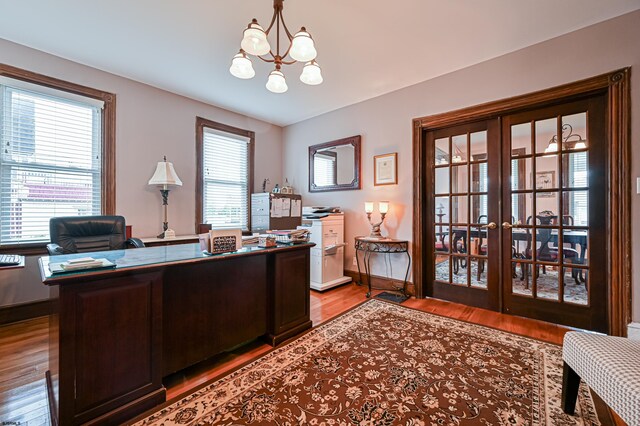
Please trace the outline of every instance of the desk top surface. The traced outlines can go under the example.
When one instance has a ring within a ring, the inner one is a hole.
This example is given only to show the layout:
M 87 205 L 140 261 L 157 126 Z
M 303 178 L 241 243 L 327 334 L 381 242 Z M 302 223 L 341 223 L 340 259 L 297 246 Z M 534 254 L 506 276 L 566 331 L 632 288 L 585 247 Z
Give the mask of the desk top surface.
M 198 243 L 175 245 L 95 252 L 41 257 L 39 263 L 42 281 L 46 284 L 60 284 L 72 278 L 106 274 L 118 271 L 136 269 L 145 269 L 170 264 L 221 260 L 241 256 L 265 254 L 272 252 L 308 248 L 314 245 L 310 243 L 299 244 L 291 246 L 280 246 L 269 248 L 261 248 L 256 245 L 246 246 L 237 251 L 214 255 L 210 255 L 203 253 Z M 109 268 L 89 269 L 77 271 L 52 274 L 49 267 L 49 263 L 61 263 L 75 258 L 92 257 L 96 259 L 106 259 L 117 266 Z
M 193 234 L 189 235 L 178 235 L 173 238 L 166 238 L 148 237 L 140 238 L 141 241 L 146 244 L 151 243 L 163 243 L 179 241 L 197 240 L 199 238 L 198 234 Z

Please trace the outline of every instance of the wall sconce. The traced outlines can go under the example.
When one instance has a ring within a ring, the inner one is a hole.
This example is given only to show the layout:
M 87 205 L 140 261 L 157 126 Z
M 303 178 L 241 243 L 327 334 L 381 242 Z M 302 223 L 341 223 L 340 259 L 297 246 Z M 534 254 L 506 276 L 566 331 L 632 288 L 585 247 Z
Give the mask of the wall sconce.
M 371 215 L 374 210 L 374 202 L 365 202 L 365 212 L 371 226 L 371 232 L 369 238 L 373 238 L 380 239 L 384 238 L 381 234 L 380 227 L 383 223 L 386 215 L 388 213 L 389 205 L 389 201 L 380 201 L 378 204 L 378 209 L 381 215 L 381 220 L 377 223 L 373 223 L 371 220 Z
M 176 172 L 172 163 L 166 161 L 166 157 L 165 155 L 163 161 L 157 163 L 157 167 L 153 176 L 148 182 L 148 185 L 153 185 L 160 186 L 160 191 L 162 196 L 164 213 L 163 226 L 163 232 L 156 237 L 160 238 L 175 238 L 175 232 L 168 228 L 168 202 L 169 186 L 182 186 L 182 183 Z

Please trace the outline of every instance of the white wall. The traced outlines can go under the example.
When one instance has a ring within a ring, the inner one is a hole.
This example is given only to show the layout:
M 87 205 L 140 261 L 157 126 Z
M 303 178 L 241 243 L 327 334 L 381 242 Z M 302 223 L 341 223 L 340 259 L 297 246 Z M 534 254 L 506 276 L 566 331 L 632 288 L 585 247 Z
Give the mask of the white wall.
M 125 216 L 128 225 L 133 225 L 133 236 L 142 237 L 154 236 L 161 231 L 162 223 L 161 197 L 157 188 L 146 186 L 158 163 L 164 154 L 174 164 L 176 171 L 183 182 L 183 186 L 172 190 L 169 197 L 169 225 L 179 234 L 193 234 L 195 229 L 195 121 L 198 116 L 233 126 L 254 131 L 256 135 L 255 157 L 256 161 L 254 181 L 255 190 L 259 191 L 264 178 L 268 177 L 273 184 L 282 182 L 281 128 L 270 124 L 180 96 L 7 41 L 0 38 L 0 63 L 6 64 L 116 94 L 116 213 Z M 41 282 L 34 259 L 27 260 L 27 267 L 21 270 L 3 271 L 0 276 L 0 306 L 9 305 L 47 298 L 48 291 Z
M 640 95 L 640 12 L 634 12 L 462 70 L 286 127 L 284 131 L 284 173 L 295 187 L 302 190 L 305 205 L 340 205 L 346 212 L 345 233 L 348 244 L 344 266 L 352 270 L 353 237 L 369 233 L 368 223 L 363 211 L 364 200 L 389 200 L 392 208 L 383 228 L 386 233 L 395 238 L 412 239 L 412 119 L 462 108 L 544 89 L 605 73 L 627 66 L 635 67 L 632 73 L 632 176 L 640 176 Z M 307 167 L 306 156 L 307 146 L 358 134 L 362 135 L 363 190 L 358 191 L 319 193 L 307 193 Z M 373 156 L 398 151 L 399 171 L 397 186 L 373 187 Z M 635 296 L 633 314 L 636 321 L 640 318 L 640 274 L 634 274 L 633 289 Z M 640 226 L 634 225 L 632 235 L 634 243 L 633 264 L 640 265 Z M 633 193 L 632 198 L 632 217 L 640 217 L 640 196 Z M 374 273 L 385 273 L 386 269 L 381 259 L 374 267 Z M 393 269 L 393 275 L 399 278 L 404 269 L 399 262 Z

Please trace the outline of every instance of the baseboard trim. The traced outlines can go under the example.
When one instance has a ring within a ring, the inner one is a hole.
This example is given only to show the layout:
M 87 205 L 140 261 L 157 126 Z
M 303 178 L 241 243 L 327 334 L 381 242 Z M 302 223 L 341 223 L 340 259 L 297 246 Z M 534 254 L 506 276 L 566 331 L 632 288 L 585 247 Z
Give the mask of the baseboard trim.
M 372 284 L 372 288 L 376 289 L 387 290 L 398 290 L 402 285 L 402 281 L 397 279 L 391 279 L 391 278 L 373 275 L 371 277 Z M 345 270 L 344 273 L 347 276 L 351 277 L 354 283 L 358 284 L 360 280 L 359 275 L 357 271 Z M 409 281 L 407 284 L 407 293 L 415 297 L 415 287 L 413 283 Z M 367 286 L 367 279 L 366 274 L 362 273 L 362 278 L 363 282 L 361 284 Z
M 628 324 L 627 329 L 627 334 L 628 338 L 636 340 L 640 340 L 640 322 L 633 322 Z
M 0 325 L 8 324 L 29 319 L 50 315 L 52 308 L 51 300 L 40 300 L 42 301 L 31 302 L 8 306 L 4 307 L 0 307 Z

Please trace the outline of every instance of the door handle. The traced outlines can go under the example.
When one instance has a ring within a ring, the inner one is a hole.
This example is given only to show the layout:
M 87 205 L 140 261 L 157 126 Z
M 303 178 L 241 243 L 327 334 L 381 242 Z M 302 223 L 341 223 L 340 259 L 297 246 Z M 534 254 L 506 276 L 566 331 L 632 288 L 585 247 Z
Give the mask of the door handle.
M 481 228 L 496 229 L 497 227 L 496 223 L 494 222 L 490 222 L 490 223 L 480 226 Z
M 510 223 L 505 221 L 505 222 L 502 223 L 502 227 L 505 229 L 517 228 L 521 227 L 517 224 L 513 224 L 513 225 Z

